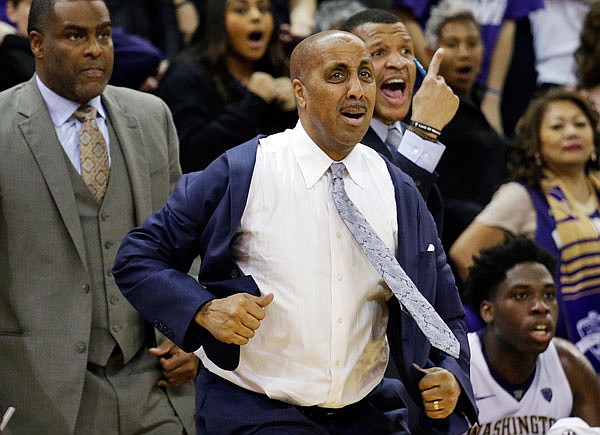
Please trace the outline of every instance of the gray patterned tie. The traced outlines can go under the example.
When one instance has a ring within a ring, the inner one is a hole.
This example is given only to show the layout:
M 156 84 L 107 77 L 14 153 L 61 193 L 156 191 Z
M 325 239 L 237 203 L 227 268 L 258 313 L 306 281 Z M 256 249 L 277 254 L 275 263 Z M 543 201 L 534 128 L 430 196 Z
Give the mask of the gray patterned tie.
M 433 346 L 444 351 L 456 358 L 459 358 L 460 345 L 453 333 L 431 305 L 419 291 L 400 265 L 392 253 L 385 245 L 364 217 L 349 198 L 346 193 L 342 174 L 345 167 L 343 163 L 339 162 L 331 164 L 332 178 L 332 195 L 334 202 L 343 221 L 349 229 L 375 269 L 382 277 L 402 305 L 415 321 L 418 326 Z
M 398 152 L 398 148 L 402 139 L 403 133 L 396 128 L 393 123 L 389 128 L 385 139 L 385 143 L 386 147 L 391 151 L 392 156 Z
M 73 114 L 74 117 L 82 122 L 82 124 L 79 135 L 79 147 L 80 153 L 81 175 L 85 183 L 95 197 L 98 203 L 101 203 L 105 193 L 109 178 L 110 171 L 107 145 L 104 137 L 97 124 L 96 119 L 97 109 L 89 105 L 85 105 L 78 108 Z

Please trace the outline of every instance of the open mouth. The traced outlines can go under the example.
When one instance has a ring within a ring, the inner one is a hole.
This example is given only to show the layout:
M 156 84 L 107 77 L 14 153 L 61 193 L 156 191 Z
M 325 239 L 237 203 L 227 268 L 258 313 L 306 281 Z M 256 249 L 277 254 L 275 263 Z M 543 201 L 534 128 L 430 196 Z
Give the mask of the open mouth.
M 390 79 L 382 83 L 379 88 L 380 94 L 386 98 L 389 102 L 389 104 L 398 105 L 402 105 L 406 96 L 407 85 L 404 79 L 398 78 L 393 78 L 395 79 Z
M 546 341 L 551 339 L 552 337 L 552 332 L 550 326 L 546 324 L 535 325 L 531 330 L 531 335 L 535 338 L 541 341 Z
M 392 79 L 388 81 L 387 81 L 381 85 L 381 89 L 388 92 L 393 93 L 401 92 L 403 93 L 406 88 L 406 83 L 401 79 Z
M 466 66 L 459 68 L 456 70 L 458 78 L 465 79 L 470 79 L 472 76 L 473 72 L 473 68 L 470 66 Z
M 254 42 L 258 42 L 262 40 L 263 36 L 263 32 L 259 31 L 253 31 L 255 32 L 251 32 L 248 37 L 249 41 Z
M 366 110 L 363 106 L 358 105 L 354 106 L 349 106 L 344 108 L 340 111 L 341 115 L 345 117 L 349 121 L 354 124 L 359 123 L 365 115 Z

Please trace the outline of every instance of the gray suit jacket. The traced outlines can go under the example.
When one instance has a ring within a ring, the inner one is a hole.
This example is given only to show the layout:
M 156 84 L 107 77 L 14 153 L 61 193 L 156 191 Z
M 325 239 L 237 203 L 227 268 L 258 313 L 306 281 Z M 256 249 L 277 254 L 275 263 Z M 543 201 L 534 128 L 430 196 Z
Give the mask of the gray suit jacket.
M 75 198 L 67 169 L 67 160 L 58 140 L 48 111 L 33 78 L 27 82 L 0 93 L 0 260 L 0 413 L 12 404 L 17 410 L 8 428 L 30 427 L 32 419 L 49 433 L 66 433 L 67 428 L 72 432 L 78 412 L 86 367 L 92 310 L 90 293 L 85 291 L 90 278 L 86 268 L 84 239 Z M 136 224 L 141 224 L 149 214 L 163 204 L 180 173 L 177 138 L 171 115 L 165 104 L 156 97 L 127 89 L 108 86 L 102 96 L 111 123 L 121 144 L 132 190 Z M 190 382 L 189 387 L 169 392 L 174 404 L 188 402 L 181 411 L 183 420 L 189 422 L 188 430 L 193 433 L 193 410 L 188 406 L 193 387 Z

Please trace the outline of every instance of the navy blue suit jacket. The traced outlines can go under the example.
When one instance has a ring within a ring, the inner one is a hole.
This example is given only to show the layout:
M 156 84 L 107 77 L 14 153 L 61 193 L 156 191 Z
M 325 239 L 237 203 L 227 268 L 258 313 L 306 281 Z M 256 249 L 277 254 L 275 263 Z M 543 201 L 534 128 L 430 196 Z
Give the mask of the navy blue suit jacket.
M 436 183 L 438 176 L 437 172 L 431 173 L 420 167 L 410 160 L 398 152 L 392 153 L 373 129 L 370 127 L 361 142 L 383 155 L 412 178 L 423 197 L 426 202 L 428 208 L 434 219 L 439 234 L 441 234 L 443 226 L 443 202 L 441 194 Z
M 195 323 L 194 317 L 201 306 L 210 300 L 247 289 L 256 294 L 258 290 L 251 277 L 243 277 L 231 254 L 232 239 L 238 229 L 246 202 L 255 162 L 258 137 L 228 151 L 202 171 L 184 175 L 180 179 L 165 206 L 149 217 L 143 225 L 131 231 L 123 241 L 113 270 L 116 281 L 127 298 L 143 315 L 168 337 L 185 350 L 192 351 L 203 345 L 210 359 L 223 368 L 231 370 L 237 366 L 239 355 L 235 350 L 236 346 L 219 344 L 211 334 Z M 406 272 L 452 330 L 462 346 L 459 360 L 432 347 L 410 316 L 400 310 L 398 302 L 394 297 L 389 300 L 390 318 L 388 324 L 388 337 L 392 353 L 408 391 L 417 403 L 421 403 L 418 382 L 423 375 L 412 366 L 416 363 L 423 367 L 441 366 L 455 375 L 462 388 L 463 393 L 454 414 L 447 419 L 427 421 L 429 433 L 463 433 L 467 428 L 466 416 L 473 422 L 476 418 L 476 408 L 469 376 L 469 349 L 462 305 L 432 218 L 412 179 L 386 160 L 395 189 L 399 234 L 397 258 Z M 202 258 L 197 282 L 187 274 L 196 255 Z

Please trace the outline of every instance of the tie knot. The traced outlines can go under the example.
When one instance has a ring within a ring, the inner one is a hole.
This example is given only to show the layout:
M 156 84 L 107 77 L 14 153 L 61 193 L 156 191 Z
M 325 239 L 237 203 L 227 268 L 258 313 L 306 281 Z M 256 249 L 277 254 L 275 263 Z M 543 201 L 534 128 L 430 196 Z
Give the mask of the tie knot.
M 330 167 L 334 179 L 339 178 L 339 179 L 343 178 L 343 171 L 345 167 L 344 163 L 340 162 L 333 162 Z
M 78 108 L 73 114 L 74 117 L 80 121 L 83 122 L 90 120 L 95 119 L 97 114 L 97 109 L 94 107 L 90 105 L 83 105 Z
M 397 150 L 402 138 L 402 132 L 398 130 L 394 124 L 392 124 L 388 129 L 385 141 L 386 145 L 391 148 L 395 150 Z

